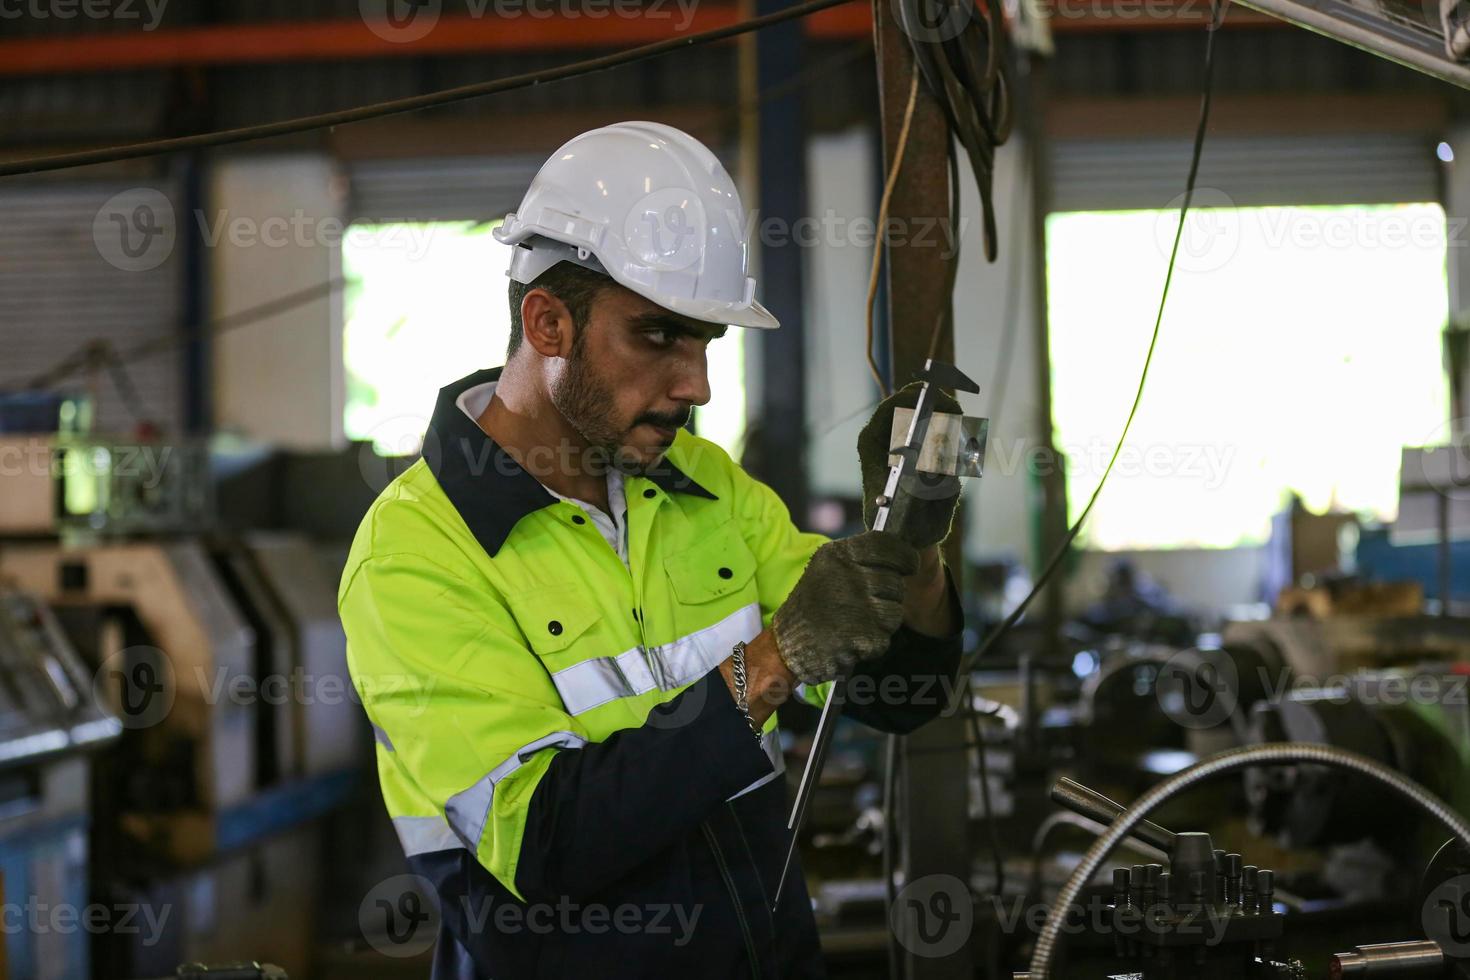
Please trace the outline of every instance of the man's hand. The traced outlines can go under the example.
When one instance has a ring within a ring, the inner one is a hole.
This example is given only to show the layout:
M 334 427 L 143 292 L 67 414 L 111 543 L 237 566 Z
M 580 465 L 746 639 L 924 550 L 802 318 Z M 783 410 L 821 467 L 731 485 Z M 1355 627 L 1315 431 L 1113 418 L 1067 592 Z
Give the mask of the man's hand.
M 828 542 L 815 551 L 804 573 L 773 618 L 771 628 L 781 660 L 796 678 L 808 684 L 829 681 L 858 661 L 877 657 L 888 649 L 892 636 L 904 620 L 905 579 L 919 570 L 919 552 L 895 534 L 869 531 L 854 537 Z
M 941 543 L 948 535 L 960 496 L 960 482 L 957 476 L 918 473 L 907 487 L 911 498 L 900 526 L 891 524 L 884 531 L 899 534 L 915 548 L 922 550 Z M 862 478 L 864 527 L 871 529 L 876 516 L 875 500 L 883 491 L 890 469 L 888 459 L 895 408 L 914 408 L 922 385 L 915 381 L 882 401 L 858 436 L 858 451 Z M 958 401 L 938 388 L 931 386 L 934 412 L 944 414 L 963 414 Z

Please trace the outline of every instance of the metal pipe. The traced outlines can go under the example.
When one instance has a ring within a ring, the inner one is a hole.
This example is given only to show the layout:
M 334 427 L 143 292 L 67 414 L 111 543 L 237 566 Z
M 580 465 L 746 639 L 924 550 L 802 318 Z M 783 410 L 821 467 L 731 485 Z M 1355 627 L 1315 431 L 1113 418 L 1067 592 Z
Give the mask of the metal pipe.
M 1334 978 L 1363 977 L 1406 978 L 1440 976 L 1444 969 L 1444 953 L 1439 944 L 1429 940 L 1355 946 L 1354 951 L 1335 954 L 1329 966 L 1330 976 Z
M 1349 770 L 1370 777 L 1415 804 L 1444 825 L 1465 846 L 1470 849 L 1470 823 L 1418 783 L 1365 756 L 1324 745 L 1304 743 L 1269 743 L 1222 752 L 1172 775 L 1143 794 L 1090 848 L 1060 891 L 1036 943 L 1027 973 L 1036 980 L 1046 980 L 1056 954 L 1065 914 L 1115 846 L 1158 807 L 1188 787 L 1212 777 L 1245 768 L 1281 763 L 1309 763 Z
M 1067 777 L 1062 777 L 1053 786 L 1050 792 L 1052 801 L 1082 816 L 1092 819 L 1105 826 L 1110 825 L 1126 812 L 1126 808 L 1094 790 Z M 1167 853 L 1171 853 L 1175 843 L 1176 834 L 1150 821 L 1142 821 L 1131 831 L 1130 836 Z

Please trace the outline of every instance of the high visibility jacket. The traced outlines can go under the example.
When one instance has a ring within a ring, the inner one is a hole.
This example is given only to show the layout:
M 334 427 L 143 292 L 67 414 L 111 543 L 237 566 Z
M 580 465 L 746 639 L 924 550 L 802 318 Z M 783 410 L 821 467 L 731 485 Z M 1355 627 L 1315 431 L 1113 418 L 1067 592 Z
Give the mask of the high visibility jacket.
M 718 447 L 682 430 L 658 467 L 626 481 L 629 562 L 625 565 L 576 504 L 556 498 L 480 429 L 458 400 L 500 377 L 497 369 L 474 374 L 442 390 L 418 461 L 386 488 L 365 517 L 352 545 L 338 594 L 352 677 L 375 732 L 382 794 L 411 867 L 438 893 L 441 923 L 434 976 L 520 978 L 701 977 L 781 978 L 823 975 L 813 914 L 799 867 L 774 912 L 770 905 L 786 848 L 786 790 L 774 716 L 759 742 L 739 713 L 717 668 L 737 641 L 752 639 L 766 626 L 825 537 L 797 530 L 776 493 L 744 472 Z M 846 714 L 882 730 L 908 732 L 939 712 L 960 656 L 959 634 L 935 640 L 902 627 L 887 654 L 858 671 L 887 695 L 848 704 Z M 820 705 L 827 686 L 799 694 Z

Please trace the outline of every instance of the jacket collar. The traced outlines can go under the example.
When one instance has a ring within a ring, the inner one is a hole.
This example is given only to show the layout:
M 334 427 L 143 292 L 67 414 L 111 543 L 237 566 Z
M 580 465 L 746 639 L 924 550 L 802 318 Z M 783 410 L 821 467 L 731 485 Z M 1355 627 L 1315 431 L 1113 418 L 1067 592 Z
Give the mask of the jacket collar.
M 497 444 L 456 404 L 459 397 L 468 389 L 500 379 L 502 368 L 496 367 L 471 374 L 441 388 L 423 445 L 422 458 L 481 546 L 493 558 L 521 518 L 558 501 L 536 478 L 522 468 L 503 447 Z M 713 500 L 718 498 L 682 471 L 667 455 L 644 477 L 667 493 L 680 492 Z

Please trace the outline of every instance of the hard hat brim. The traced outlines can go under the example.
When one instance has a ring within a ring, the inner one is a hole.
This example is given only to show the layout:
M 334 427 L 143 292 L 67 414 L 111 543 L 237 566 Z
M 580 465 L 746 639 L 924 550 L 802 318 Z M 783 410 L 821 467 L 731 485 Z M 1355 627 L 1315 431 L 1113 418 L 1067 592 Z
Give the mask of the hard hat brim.
M 768 330 L 779 329 L 780 323 L 761 303 L 753 301 L 747 306 L 663 296 L 657 297 L 649 296 L 633 284 L 621 283 L 659 305 L 676 313 L 710 323 Z

